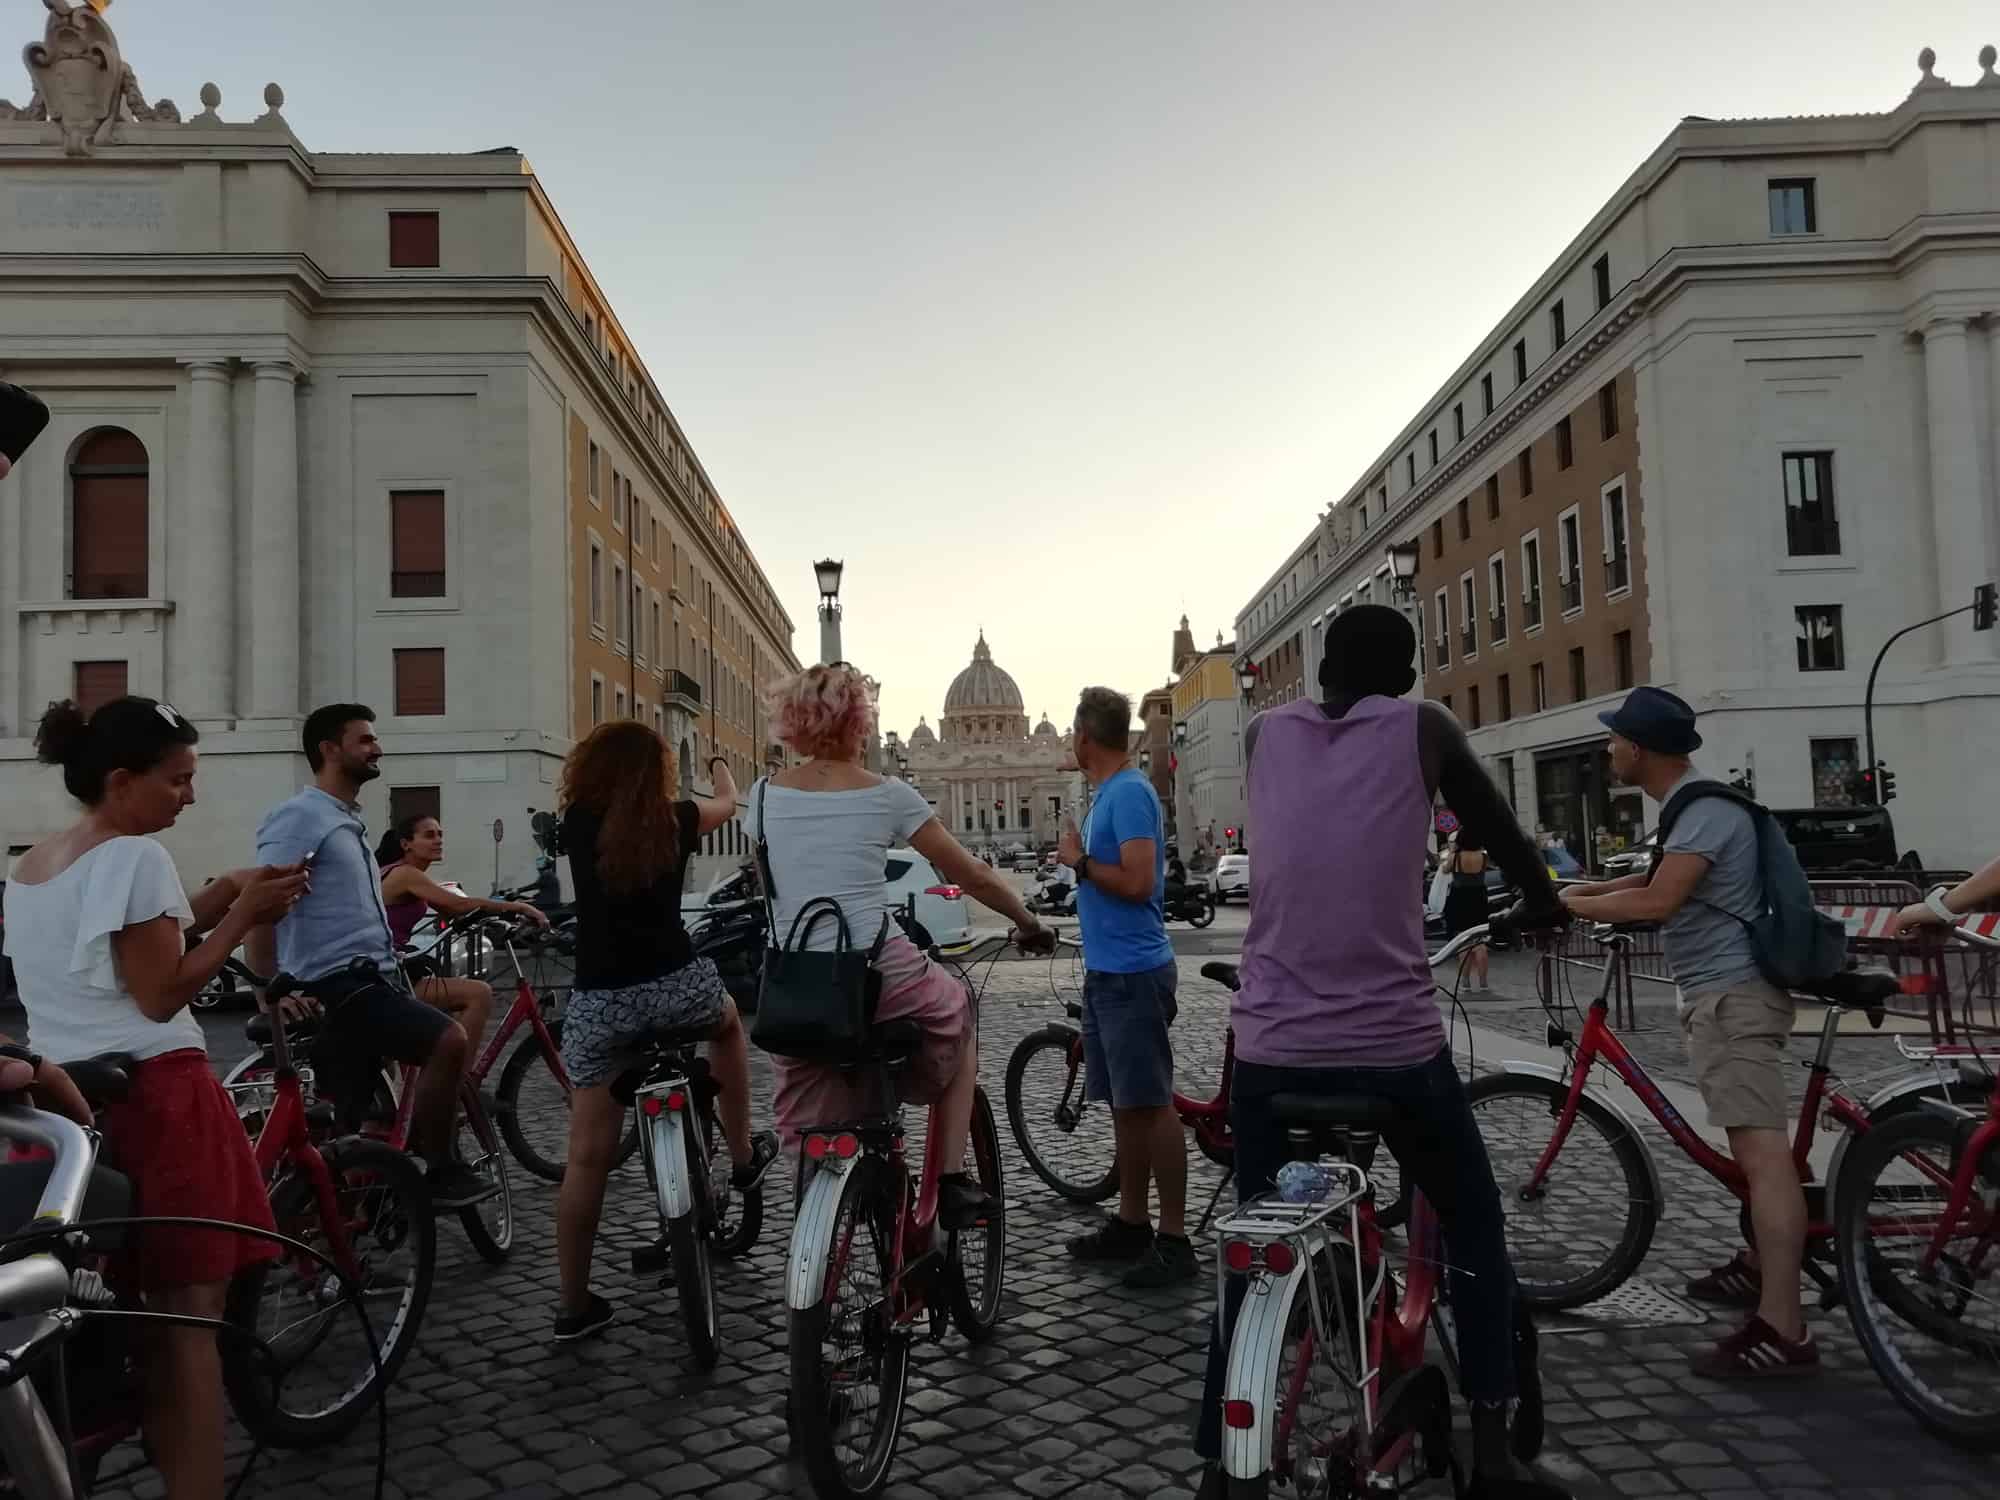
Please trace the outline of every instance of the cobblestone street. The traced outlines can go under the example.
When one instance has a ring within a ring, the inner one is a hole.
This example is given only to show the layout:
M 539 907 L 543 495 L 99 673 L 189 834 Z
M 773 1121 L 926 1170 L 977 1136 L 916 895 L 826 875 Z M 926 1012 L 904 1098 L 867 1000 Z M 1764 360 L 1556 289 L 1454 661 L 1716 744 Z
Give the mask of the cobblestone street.
M 809 1493 L 785 1455 L 786 1332 L 780 1271 L 791 1220 L 786 1191 L 770 1191 L 762 1239 L 752 1255 L 719 1271 L 723 1362 L 705 1377 L 687 1362 L 674 1294 L 628 1274 L 627 1251 L 651 1235 L 651 1210 L 636 1163 L 613 1177 L 596 1285 L 619 1305 L 619 1322 L 600 1339 L 560 1348 L 549 1341 L 555 1291 L 550 1189 L 515 1167 L 516 1248 L 509 1264 L 490 1270 L 475 1258 L 454 1218 L 440 1223 L 438 1279 L 420 1341 L 393 1392 L 387 1495 L 437 1500 L 578 1495 L 695 1495 L 720 1500 Z M 994 968 L 983 1014 L 982 1074 L 1000 1120 L 1010 1202 L 1007 1297 L 999 1334 L 977 1350 L 952 1333 L 941 1346 L 921 1346 L 911 1375 L 908 1418 L 887 1496 L 902 1500 L 1185 1494 L 1197 1464 L 1189 1440 L 1212 1292 L 1212 1242 L 1200 1243 L 1205 1279 L 1173 1293 L 1134 1294 L 1069 1262 L 1062 1244 L 1092 1217 L 1055 1199 L 1020 1159 L 1006 1127 L 1001 1080 L 1014 1041 L 1062 1013 L 1051 984 L 1069 985 L 1069 967 L 1019 962 Z M 1726 1328 L 1668 1294 L 1735 1244 L 1736 1206 L 1652 1134 L 1670 1203 L 1638 1287 L 1611 1311 L 1553 1319 L 1542 1349 L 1551 1433 L 1545 1463 L 1583 1495 L 1728 1494 L 1931 1500 L 1992 1495 L 1996 1471 L 1921 1434 L 1877 1383 L 1838 1312 L 1814 1317 L 1827 1368 L 1816 1382 L 1742 1389 L 1691 1378 L 1687 1352 Z M 374 1492 L 373 1425 L 329 1453 L 261 1457 L 249 1494 L 361 1500 Z M 1178 1044 L 1183 1086 L 1210 1092 L 1221 1058 L 1226 997 L 1184 958 Z M 1512 1013 L 1525 1032 L 1511 961 L 1495 967 L 1501 995 L 1479 1007 L 1482 1027 Z M 1218 1185 L 1217 1169 L 1193 1156 L 1191 1217 Z M 135 1493 L 159 1493 L 149 1474 Z

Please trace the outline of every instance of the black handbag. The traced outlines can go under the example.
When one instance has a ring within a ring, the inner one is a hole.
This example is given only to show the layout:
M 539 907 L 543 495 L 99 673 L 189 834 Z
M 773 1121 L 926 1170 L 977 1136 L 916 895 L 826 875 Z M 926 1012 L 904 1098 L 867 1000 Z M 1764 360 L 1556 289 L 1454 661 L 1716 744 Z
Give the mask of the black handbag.
M 758 1005 L 750 1040 L 764 1051 L 787 1057 L 839 1064 L 854 1063 L 865 1053 L 881 990 L 881 976 L 875 962 L 887 934 L 887 916 L 872 947 L 864 953 L 853 948 L 845 913 L 832 897 L 814 898 L 798 912 L 781 946 L 776 942 L 775 893 L 766 837 L 765 782 L 758 789 L 756 857 L 767 909 L 767 942 Z M 806 947 L 816 926 L 829 919 L 837 926 L 834 950 L 817 952 Z

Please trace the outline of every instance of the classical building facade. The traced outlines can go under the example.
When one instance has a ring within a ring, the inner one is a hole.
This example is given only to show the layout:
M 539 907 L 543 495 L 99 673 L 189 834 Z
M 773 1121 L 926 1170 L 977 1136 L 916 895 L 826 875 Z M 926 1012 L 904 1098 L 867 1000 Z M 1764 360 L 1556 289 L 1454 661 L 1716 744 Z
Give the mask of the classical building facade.
M 527 810 L 551 805 L 561 756 L 592 723 L 624 712 L 657 724 L 678 746 L 686 781 L 698 783 L 708 754 L 727 755 L 745 780 L 764 759 L 757 685 L 793 665 L 790 621 L 535 175 L 518 152 L 336 156 L 311 152 L 290 131 L 275 84 L 254 119 L 225 119 L 219 90 L 205 85 L 198 115 L 147 102 L 112 39 L 103 98 L 36 69 L 28 106 L 0 103 L 0 369 L 49 401 L 54 421 L 0 491 L 0 834 L 17 851 L 71 817 L 57 779 L 32 764 L 32 728 L 50 699 L 141 693 L 172 701 L 203 729 L 201 798 L 167 837 L 190 879 L 242 863 L 259 814 L 305 778 L 298 726 L 315 703 L 354 699 L 374 706 L 390 757 L 365 802 L 372 825 L 400 811 L 438 811 L 467 884 L 490 883 L 496 860 L 510 879 L 532 868 Z M 44 46 L 103 48 L 109 27 L 86 8 L 57 7 Z
M 1012 677 L 995 662 L 981 632 L 969 663 L 950 684 L 937 730 L 922 719 L 903 745 L 911 779 L 945 823 L 966 846 L 985 852 L 1055 843 L 1064 815 L 1078 810 L 1076 768 L 1067 737 L 1045 716 L 1031 731 L 1022 696 Z
M 1175 778 L 1179 848 L 1185 859 L 1247 846 L 1247 801 L 1242 735 L 1250 713 L 1237 684 L 1235 643 L 1223 641 L 1219 633 L 1214 648 L 1180 656 L 1180 671 L 1173 688 L 1172 707 L 1178 761 Z

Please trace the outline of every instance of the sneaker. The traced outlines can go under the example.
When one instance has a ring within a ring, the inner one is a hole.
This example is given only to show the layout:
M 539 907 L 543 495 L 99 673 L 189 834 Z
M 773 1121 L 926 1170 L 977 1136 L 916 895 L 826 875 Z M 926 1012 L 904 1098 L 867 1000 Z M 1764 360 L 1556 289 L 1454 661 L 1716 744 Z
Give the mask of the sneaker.
M 1156 1235 L 1150 1248 L 1121 1278 L 1121 1283 L 1130 1289 L 1147 1290 L 1180 1285 L 1193 1281 L 1198 1273 L 1194 1249 L 1188 1236 Z
M 1693 1374 L 1716 1379 L 1759 1379 L 1816 1374 L 1821 1366 L 1818 1349 L 1809 1329 L 1802 1340 L 1795 1342 L 1784 1338 L 1759 1316 L 1753 1315 L 1745 1326 L 1708 1349 L 1692 1355 L 1689 1362 Z
M 466 1209 L 499 1194 L 499 1184 L 481 1176 L 463 1163 L 452 1162 L 430 1168 L 427 1175 L 434 1208 L 439 1211 L 456 1211 Z
M 1120 1263 L 1137 1261 L 1151 1249 L 1154 1233 L 1150 1223 L 1134 1224 L 1115 1216 L 1108 1219 L 1094 1232 L 1071 1239 L 1068 1243 L 1069 1254 L 1074 1258 L 1089 1263 Z
M 939 1181 L 939 1220 L 947 1230 L 967 1230 L 986 1222 L 1003 1212 L 1003 1205 L 986 1193 L 982 1185 L 964 1172 L 943 1175 Z
M 557 1342 L 568 1342 L 582 1339 L 600 1332 L 615 1321 L 615 1310 L 609 1302 L 593 1293 L 582 1313 L 559 1312 L 555 1321 L 553 1338 Z
M 1739 1251 L 1730 1261 L 1686 1283 L 1685 1294 L 1696 1301 L 1717 1305 L 1755 1309 L 1761 1298 L 1761 1274 L 1749 1261 L 1747 1251 Z
M 779 1136 L 773 1131 L 757 1132 L 752 1139 L 752 1157 L 747 1164 L 732 1168 L 730 1184 L 733 1191 L 743 1192 L 759 1185 L 770 1168 L 780 1155 Z

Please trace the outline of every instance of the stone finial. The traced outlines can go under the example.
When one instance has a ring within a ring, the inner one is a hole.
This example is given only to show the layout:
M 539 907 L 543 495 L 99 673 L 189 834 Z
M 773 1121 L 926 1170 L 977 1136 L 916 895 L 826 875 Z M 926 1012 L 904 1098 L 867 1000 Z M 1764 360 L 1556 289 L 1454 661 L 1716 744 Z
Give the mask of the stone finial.
M 258 117 L 255 123 L 260 126 L 285 125 L 281 111 L 285 98 L 283 90 L 276 82 L 267 83 L 263 91 L 263 99 L 267 106 L 266 113 Z
M 2000 61 L 2000 50 L 1992 44 L 1987 44 L 1981 48 L 1978 59 L 1982 69 L 1982 73 L 1977 86 L 1982 87 L 2000 86 L 2000 74 L 1996 74 L 1995 67 L 1996 61 Z
M 190 124 L 209 126 L 223 124 L 218 112 L 222 99 L 222 92 L 213 81 L 204 83 L 200 91 L 200 98 L 204 107 L 202 112 L 191 118 Z
M 1918 64 L 1921 76 L 1912 92 L 1951 87 L 1949 80 L 1939 77 L 1935 72 L 1936 54 L 1934 49 L 1927 46 L 1921 50 L 1918 56 Z

